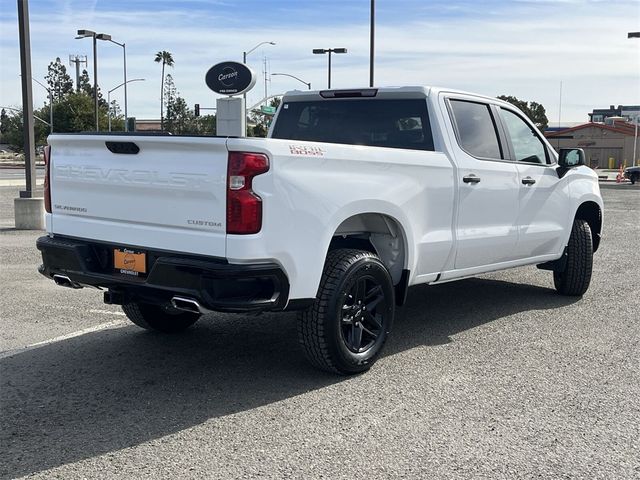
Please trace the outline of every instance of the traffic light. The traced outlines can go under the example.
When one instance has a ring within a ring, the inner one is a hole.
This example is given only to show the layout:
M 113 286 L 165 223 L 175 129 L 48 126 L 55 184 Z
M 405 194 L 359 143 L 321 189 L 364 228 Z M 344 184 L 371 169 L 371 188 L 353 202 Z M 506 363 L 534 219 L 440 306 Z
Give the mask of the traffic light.
M 199 117 L 200 115 L 200 106 L 199 104 L 195 104 L 194 109 L 195 113 L 195 117 Z

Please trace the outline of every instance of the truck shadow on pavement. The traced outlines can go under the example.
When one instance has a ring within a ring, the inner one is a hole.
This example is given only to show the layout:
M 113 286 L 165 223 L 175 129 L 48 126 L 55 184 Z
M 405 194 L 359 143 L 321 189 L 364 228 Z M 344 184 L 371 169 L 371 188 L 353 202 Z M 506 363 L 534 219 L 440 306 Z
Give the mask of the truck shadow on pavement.
M 0 476 L 10 478 L 29 474 L 136 445 L 195 426 L 213 418 L 248 410 L 340 382 L 346 378 L 321 373 L 308 366 L 297 345 L 295 313 L 254 316 L 221 315 L 217 318 L 203 320 L 183 335 L 169 336 L 145 332 L 131 326 L 95 332 L 19 353 L 0 359 Z M 417 346 L 446 344 L 452 335 L 515 313 L 566 306 L 577 300 L 559 296 L 547 288 L 485 279 L 472 279 L 454 283 L 411 289 L 407 306 L 399 310 L 392 338 L 387 346 L 386 357 Z

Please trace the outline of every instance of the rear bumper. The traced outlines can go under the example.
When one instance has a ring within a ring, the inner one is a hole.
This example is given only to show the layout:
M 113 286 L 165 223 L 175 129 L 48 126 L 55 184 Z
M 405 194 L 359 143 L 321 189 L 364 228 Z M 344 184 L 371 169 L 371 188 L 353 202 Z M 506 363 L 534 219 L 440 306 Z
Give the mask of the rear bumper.
M 104 299 L 112 299 L 109 303 L 128 303 L 134 301 L 144 301 L 156 303 L 170 302 L 174 296 L 194 299 L 207 310 L 230 312 L 269 311 L 284 310 L 288 302 L 289 283 L 285 274 L 277 264 L 233 265 L 220 258 L 187 255 L 175 252 L 157 251 L 134 247 L 63 237 L 42 236 L 37 241 L 37 247 L 42 253 L 43 263 L 39 269 L 40 273 L 49 278 L 59 275 L 66 277 L 76 286 L 89 286 L 109 289 L 109 294 Z M 113 248 L 134 248 L 147 252 L 147 278 L 134 277 L 117 272 L 113 263 Z M 309 302 L 297 300 L 289 304 L 289 309 L 304 308 Z

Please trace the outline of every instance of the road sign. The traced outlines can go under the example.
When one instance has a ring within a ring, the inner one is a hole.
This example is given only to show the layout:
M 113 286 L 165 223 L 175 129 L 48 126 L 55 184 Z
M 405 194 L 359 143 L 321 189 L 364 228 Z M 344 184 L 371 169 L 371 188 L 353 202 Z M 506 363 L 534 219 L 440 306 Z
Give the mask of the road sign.
M 263 114 L 270 115 L 274 115 L 276 112 L 277 108 L 272 106 L 261 106 L 261 111 Z

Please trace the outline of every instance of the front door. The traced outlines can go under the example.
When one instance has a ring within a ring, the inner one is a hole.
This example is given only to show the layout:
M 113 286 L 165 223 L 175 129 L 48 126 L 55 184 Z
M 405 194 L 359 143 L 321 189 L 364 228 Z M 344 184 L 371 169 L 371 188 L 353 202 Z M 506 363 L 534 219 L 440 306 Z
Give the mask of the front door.
M 535 129 L 517 112 L 504 108 L 500 108 L 500 116 L 503 122 L 509 145 L 510 156 L 516 163 L 519 181 L 519 208 L 518 223 L 519 236 L 515 254 L 518 259 L 528 258 L 560 252 L 567 235 L 566 229 L 570 222 L 568 218 L 566 200 L 570 197 L 567 182 L 559 178 L 549 150 Z

